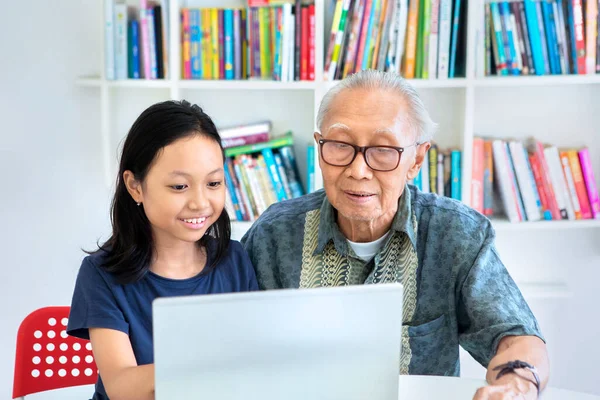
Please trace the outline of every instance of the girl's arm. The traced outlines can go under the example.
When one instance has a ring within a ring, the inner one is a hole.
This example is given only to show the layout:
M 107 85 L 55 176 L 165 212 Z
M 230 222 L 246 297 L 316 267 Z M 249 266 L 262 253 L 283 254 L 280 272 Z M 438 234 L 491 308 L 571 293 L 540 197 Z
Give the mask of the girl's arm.
M 102 328 L 90 328 L 89 334 L 96 363 L 108 397 L 112 400 L 154 400 L 154 364 L 150 364 L 138 366 L 128 335 L 120 331 Z

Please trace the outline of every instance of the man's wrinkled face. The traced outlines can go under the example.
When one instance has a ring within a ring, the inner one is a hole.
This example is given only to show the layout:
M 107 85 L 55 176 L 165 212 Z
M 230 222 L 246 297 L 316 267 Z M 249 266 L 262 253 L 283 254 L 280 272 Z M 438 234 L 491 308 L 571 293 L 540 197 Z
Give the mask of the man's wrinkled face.
M 418 154 L 430 146 L 416 146 L 415 130 L 410 128 L 407 105 L 403 98 L 392 91 L 376 89 L 346 89 L 338 94 L 333 100 L 321 126 L 321 135 L 315 133 L 315 140 L 323 139 L 339 141 L 358 146 L 391 146 L 404 148 L 397 167 L 390 171 L 377 171 L 367 165 L 363 153 L 358 153 L 351 164 L 343 167 L 331 165 L 325 162 L 320 153 L 319 162 L 322 171 L 324 188 L 330 202 L 341 216 L 352 221 L 374 221 L 386 215 L 395 215 L 398 201 L 404 189 L 406 181 L 416 176 L 421 163 L 415 163 Z

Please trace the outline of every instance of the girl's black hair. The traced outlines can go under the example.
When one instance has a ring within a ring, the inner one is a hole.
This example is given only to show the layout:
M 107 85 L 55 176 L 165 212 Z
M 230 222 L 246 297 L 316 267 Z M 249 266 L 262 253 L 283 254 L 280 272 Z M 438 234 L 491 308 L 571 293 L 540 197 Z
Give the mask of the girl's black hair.
M 219 134 L 211 118 L 199 106 L 183 101 L 166 101 L 152 105 L 139 116 L 131 128 L 124 142 L 116 184 L 116 188 L 111 208 L 112 235 L 98 250 L 107 254 L 103 267 L 115 276 L 120 283 L 125 284 L 138 281 L 147 273 L 153 253 L 154 244 L 150 223 L 142 207 L 138 206 L 127 190 L 123 177 L 124 172 L 128 170 L 133 173 L 137 181 L 143 182 L 154 160 L 161 149 L 182 138 L 199 135 L 209 138 L 218 143 L 225 161 L 224 152 Z M 217 220 L 197 243 L 199 247 L 207 246 L 210 236 L 215 238 L 216 246 L 210 246 L 216 254 L 211 254 L 211 264 L 206 266 L 202 273 L 207 273 L 214 269 L 226 252 L 229 244 L 231 232 L 230 219 L 227 212 L 224 208 Z

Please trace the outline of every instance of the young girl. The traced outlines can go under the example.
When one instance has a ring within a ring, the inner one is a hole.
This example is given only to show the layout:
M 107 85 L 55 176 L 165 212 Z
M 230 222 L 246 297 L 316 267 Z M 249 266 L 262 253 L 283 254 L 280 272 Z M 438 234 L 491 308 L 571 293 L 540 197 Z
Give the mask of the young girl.
M 158 297 L 190 295 L 258 290 L 255 274 L 249 259 L 239 242 L 230 240 L 230 219 L 225 209 L 224 154 L 219 135 L 213 121 L 197 106 L 184 101 L 168 101 L 151 106 L 142 113 L 132 127 L 124 144 L 112 207 L 112 236 L 96 251 L 84 259 L 77 277 L 67 330 L 70 335 L 90 339 L 100 376 L 96 385 L 94 400 L 117 399 L 154 399 L 153 343 L 152 338 L 152 301 Z

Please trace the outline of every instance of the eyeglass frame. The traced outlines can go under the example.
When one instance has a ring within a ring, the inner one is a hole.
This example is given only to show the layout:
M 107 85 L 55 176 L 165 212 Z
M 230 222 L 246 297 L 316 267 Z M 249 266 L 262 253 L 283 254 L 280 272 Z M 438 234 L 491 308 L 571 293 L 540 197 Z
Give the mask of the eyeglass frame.
M 363 154 L 364 161 L 368 167 L 374 171 L 383 172 L 389 172 L 397 169 L 400 163 L 402 155 L 406 148 L 416 146 L 417 146 L 423 143 L 419 142 L 415 142 L 414 144 L 402 147 L 384 145 L 368 146 L 358 146 L 353 144 L 337 140 L 325 139 L 321 138 L 317 140 L 320 146 L 320 154 L 321 158 L 326 164 L 337 167 L 346 167 L 352 164 L 356 158 L 359 152 Z M 391 169 L 387 169 L 383 170 L 374 168 L 370 165 L 366 156 L 366 151 L 371 148 L 386 148 L 393 149 L 397 151 L 399 155 L 397 163 L 395 167 Z M 333 143 L 338 143 L 350 146 L 354 149 L 354 154 L 351 160 L 347 164 L 341 165 L 336 165 L 326 161 L 323 155 L 323 145 L 328 142 Z

